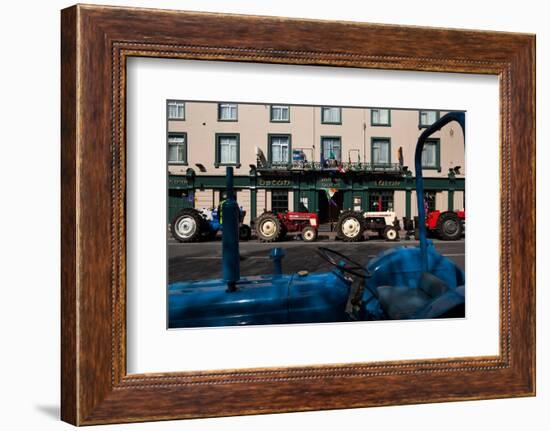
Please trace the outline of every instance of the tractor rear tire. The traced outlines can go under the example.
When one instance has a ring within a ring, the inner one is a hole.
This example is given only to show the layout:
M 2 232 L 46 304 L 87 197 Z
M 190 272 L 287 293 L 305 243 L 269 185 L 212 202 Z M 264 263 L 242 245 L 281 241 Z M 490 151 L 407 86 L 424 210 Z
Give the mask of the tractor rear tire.
M 316 229 L 311 226 L 307 226 L 302 229 L 301 234 L 303 241 L 308 242 L 313 242 L 317 240 L 318 233 Z
M 399 234 L 397 228 L 394 226 L 387 225 L 383 232 L 383 235 L 386 241 L 394 242 L 399 240 Z
M 448 211 L 440 214 L 437 225 L 437 232 L 440 238 L 447 241 L 458 240 L 462 237 L 462 222 L 458 215 L 452 211 Z
M 362 239 L 366 226 L 365 218 L 362 213 L 355 211 L 344 211 L 339 217 L 336 228 L 336 234 L 338 238 L 345 242 L 355 242 Z
M 266 212 L 261 215 L 256 221 L 255 225 L 256 229 L 256 234 L 258 238 L 261 242 L 274 242 L 280 240 L 283 232 L 282 225 L 277 215 L 271 212 Z
M 171 225 L 171 231 L 173 238 L 182 243 L 196 242 L 200 240 L 204 231 L 204 226 L 205 220 L 198 211 L 192 208 L 186 208 L 177 213 L 173 219 Z
M 242 241 L 246 241 L 250 240 L 251 236 L 251 229 L 249 225 L 243 224 L 239 227 L 239 239 Z

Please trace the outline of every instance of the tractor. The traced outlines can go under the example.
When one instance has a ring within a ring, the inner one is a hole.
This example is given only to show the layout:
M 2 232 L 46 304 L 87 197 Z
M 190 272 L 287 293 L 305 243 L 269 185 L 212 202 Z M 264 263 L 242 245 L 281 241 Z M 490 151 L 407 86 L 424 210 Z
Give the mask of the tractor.
M 338 239 L 347 242 L 354 242 L 363 239 L 366 231 L 373 231 L 378 233 L 379 237 L 386 239 L 388 241 L 399 241 L 399 235 L 400 225 L 395 212 L 391 211 L 381 211 L 363 212 L 349 210 L 341 212 L 336 227 L 336 234 Z
M 241 277 L 239 245 L 239 209 L 232 190 L 233 170 L 227 167 L 228 197 L 221 208 L 225 225 L 222 237 L 222 278 L 170 283 L 167 292 L 168 328 L 208 327 L 240 325 L 307 323 L 408 319 L 465 318 L 465 276 L 463 271 L 451 260 L 438 253 L 426 236 L 422 166 L 422 151 L 426 140 L 434 133 L 450 122 L 455 120 L 465 131 L 464 112 L 452 112 L 443 116 L 420 135 L 415 151 L 416 185 L 420 240 L 419 247 L 396 247 L 384 251 L 365 264 L 353 260 L 341 252 L 323 247 L 318 248 L 317 253 L 332 267 L 331 271 L 310 273 L 305 269 L 288 275 L 283 272 L 282 262 L 285 252 L 283 248 L 273 248 L 270 253 L 273 264 L 273 273 Z
M 197 210 L 193 208 L 185 208 L 176 214 L 171 223 L 171 231 L 173 238 L 182 243 L 195 242 L 206 240 L 211 240 L 215 238 L 218 232 L 223 230 L 223 220 L 220 216 L 221 212 L 219 208 Z M 239 239 L 248 241 L 251 237 L 251 227 L 243 223 L 246 211 L 239 207 Z
M 426 222 L 426 226 L 430 235 L 444 240 L 457 240 L 461 238 L 464 232 L 465 224 L 465 210 L 455 211 L 446 211 L 442 212 L 438 210 L 428 212 Z
M 318 234 L 318 216 L 316 213 L 300 212 L 284 212 L 276 213 L 268 211 L 258 217 L 254 224 L 257 238 L 262 242 L 273 242 L 283 240 L 288 233 L 299 234 L 304 241 L 309 242 L 313 242 L 317 240 Z

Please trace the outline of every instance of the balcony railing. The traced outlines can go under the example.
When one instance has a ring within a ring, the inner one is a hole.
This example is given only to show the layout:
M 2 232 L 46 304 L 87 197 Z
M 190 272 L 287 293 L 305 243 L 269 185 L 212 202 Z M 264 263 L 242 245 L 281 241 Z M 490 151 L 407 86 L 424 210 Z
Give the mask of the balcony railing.
M 341 162 L 334 160 L 328 160 L 324 162 L 297 161 L 287 162 L 279 162 L 263 161 L 257 160 L 257 171 L 273 171 L 277 172 L 288 171 L 322 171 L 351 172 L 378 173 L 398 174 L 403 172 L 403 166 L 398 163 L 373 163 L 351 162 Z

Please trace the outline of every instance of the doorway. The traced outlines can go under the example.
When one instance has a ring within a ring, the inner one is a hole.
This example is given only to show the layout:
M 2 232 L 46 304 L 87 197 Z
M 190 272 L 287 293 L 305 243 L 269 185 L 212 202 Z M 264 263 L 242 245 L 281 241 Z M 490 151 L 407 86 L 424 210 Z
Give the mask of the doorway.
M 329 223 L 333 224 L 337 221 L 341 211 L 343 208 L 343 192 L 340 190 L 333 194 L 329 201 L 327 194 L 323 189 L 318 192 L 319 205 L 318 209 L 319 221 L 321 224 L 325 223 Z

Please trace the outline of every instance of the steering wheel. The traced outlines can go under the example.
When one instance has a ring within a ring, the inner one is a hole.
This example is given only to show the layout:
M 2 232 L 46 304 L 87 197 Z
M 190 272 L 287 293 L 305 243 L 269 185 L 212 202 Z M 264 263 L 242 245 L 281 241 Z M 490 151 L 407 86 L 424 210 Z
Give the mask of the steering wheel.
M 343 271 L 364 279 L 371 277 L 371 273 L 365 267 L 358 263 L 354 261 L 350 258 L 339 252 L 329 248 L 323 247 L 318 247 L 317 253 L 325 260 L 330 264 L 342 270 Z M 339 261 L 335 259 L 335 255 L 339 260 Z M 344 265 L 339 264 L 343 261 Z

